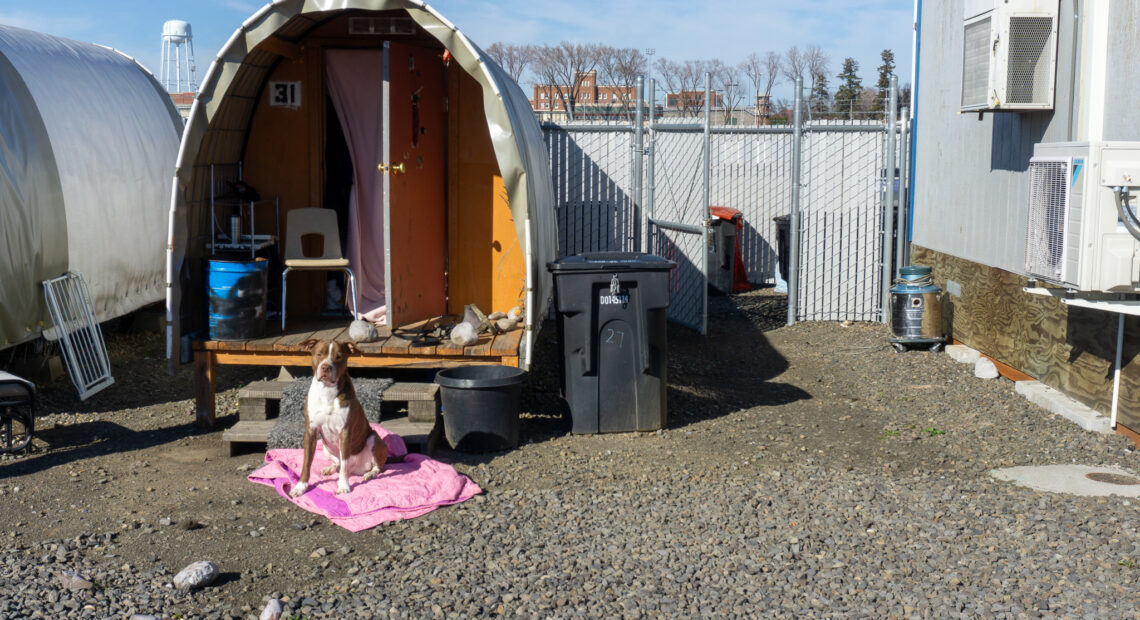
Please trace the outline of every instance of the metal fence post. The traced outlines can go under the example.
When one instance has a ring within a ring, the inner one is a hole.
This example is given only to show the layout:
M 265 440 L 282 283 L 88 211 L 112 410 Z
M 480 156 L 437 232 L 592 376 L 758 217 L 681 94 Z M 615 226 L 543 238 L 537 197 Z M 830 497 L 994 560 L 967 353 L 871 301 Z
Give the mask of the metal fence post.
M 643 186 L 644 162 L 644 129 L 642 100 L 643 102 L 644 76 L 638 75 L 636 81 L 634 127 L 635 136 L 634 143 L 634 167 L 632 185 L 634 200 L 634 208 L 633 237 L 634 251 L 642 252 L 642 222 L 644 217 L 643 208 L 644 191 Z
M 892 251 L 894 198 L 896 194 L 894 179 L 896 154 L 895 141 L 897 106 L 897 77 L 892 75 L 890 81 L 889 102 L 887 114 L 886 143 L 886 154 L 884 164 L 884 183 L 883 232 L 882 273 L 881 322 L 889 323 L 889 291 L 893 278 L 894 271 L 892 267 L 894 252 Z
M 802 77 L 796 77 L 794 91 L 792 162 L 792 202 L 789 220 L 788 259 L 788 297 L 787 326 L 795 324 L 799 284 L 799 218 L 801 191 L 802 131 L 802 96 L 803 82 Z
M 909 199 L 909 186 L 910 182 L 909 167 L 909 121 L 908 108 L 902 107 L 899 114 L 900 122 L 899 158 L 900 174 L 899 188 L 897 200 L 899 205 L 896 229 L 896 233 L 898 241 L 896 256 L 896 274 L 901 267 L 909 264 L 909 232 L 908 227 Z
M 711 165 L 711 73 L 706 72 L 705 81 L 703 143 L 703 187 L 702 200 L 704 231 L 704 245 L 702 270 L 704 274 L 706 291 L 702 296 L 704 306 L 702 313 L 702 334 L 707 333 L 707 310 L 708 298 L 707 291 L 709 271 L 708 244 L 710 240 L 709 227 L 709 205 L 711 193 L 710 181 Z
M 656 187 L 655 168 L 656 137 L 654 132 L 655 112 L 655 91 L 656 79 L 649 79 L 648 108 L 648 130 L 649 144 L 646 159 L 646 218 L 655 217 L 655 191 Z M 646 230 L 646 251 L 653 252 L 653 246 L 648 224 Z

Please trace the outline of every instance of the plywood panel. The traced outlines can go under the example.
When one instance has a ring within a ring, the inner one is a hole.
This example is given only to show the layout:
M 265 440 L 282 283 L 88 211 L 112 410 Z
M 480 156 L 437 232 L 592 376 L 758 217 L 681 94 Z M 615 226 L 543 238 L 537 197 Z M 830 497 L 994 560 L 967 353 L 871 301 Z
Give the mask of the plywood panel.
M 936 284 L 945 288 L 948 279 L 961 285 L 962 296 L 944 295 L 943 316 L 947 334 L 972 347 L 1063 392 L 1073 398 L 1104 413 L 1110 411 L 1118 316 L 1107 312 L 1066 306 L 1057 299 L 1025 293 L 1026 279 L 1008 272 L 918 246 L 912 246 L 912 263 L 932 266 Z M 1118 420 L 1132 428 L 1140 428 L 1140 363 L 1136 360 L 1140 350 L 1140 317 L 1126 317 Z
M 449 93 L 450 104 L 448 237 L 449 241 L 448 314 L 462 314 L 464 305 L 473 303 L 486 312 L 507 310 L 523 301 L 525 292 L 525 248 L 517 237 L 505 190 L 495 157 L 485 119 L 481 87 L 461 70 L 453 69 L 450 74 Z
M 313 77 L 307 57 L 295 59 L 281 59 L 270 74 L 268 81 L 302 82 L 301 106 L 296 108 L 270 106 L 268 89 L 261 91 L 248 135 L 243 160 L 243 178 L 265 198 L 277 196 L 280 202 L 280 225 L 283 233 L 287 210 L 315 205 L 310 202 L 311 195 L 321 192 L 319 187 L 313 187 L 312 158 L 320 155 L 323 135 L 313 135 L 313 117 L 322 118 L 323 88 Z M 290 274 L 288 284 L 288 316 L 297 318 L 316 315 L 324 305 L 325 276 L 323 272 L 299 272 Z M 276 229 L 275 212 L 271 206 L 258 211 L 257 228 L 263 231 Z M 271 290 L 278 291 L 279 282 Z

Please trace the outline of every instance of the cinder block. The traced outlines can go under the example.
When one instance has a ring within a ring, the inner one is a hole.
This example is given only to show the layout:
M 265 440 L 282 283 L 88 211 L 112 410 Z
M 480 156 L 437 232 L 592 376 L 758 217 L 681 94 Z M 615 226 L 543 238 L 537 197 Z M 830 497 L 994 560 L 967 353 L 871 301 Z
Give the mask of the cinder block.
M 1038 381 L 1019 381 L 1014 383 L 1016 393 L 1023 395 L 1026 399 L 1050 412 L 1061 416 L 1073 422 L 1084 429 L 1102 434 L 1113 434 L 1110 418 L 1102 415 L 1098 412 L 1070 398 L 1057 390 Z

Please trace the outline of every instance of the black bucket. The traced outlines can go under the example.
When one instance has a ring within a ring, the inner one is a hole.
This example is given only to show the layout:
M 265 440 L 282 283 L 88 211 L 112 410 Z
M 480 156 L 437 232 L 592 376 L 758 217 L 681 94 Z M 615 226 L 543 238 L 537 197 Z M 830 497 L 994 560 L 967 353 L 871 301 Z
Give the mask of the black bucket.
M 481 365 L 451 368 L 439 371 L 434 381 L 441 386 L 441 401 L 446 439 L 455 450 L 467 452 L 480 452 L 499 451 L 517 447 L 519 439 L 519 400 L 525 372 L 517 368 L 497 365 Z

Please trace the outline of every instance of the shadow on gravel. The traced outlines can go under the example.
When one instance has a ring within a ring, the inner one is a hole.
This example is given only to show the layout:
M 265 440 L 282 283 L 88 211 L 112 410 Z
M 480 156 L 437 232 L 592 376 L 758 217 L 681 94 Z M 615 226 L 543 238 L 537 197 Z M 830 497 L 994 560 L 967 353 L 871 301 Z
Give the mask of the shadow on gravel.
M 202 432 L 192 419 L 183 424 L 154 430 L 136 431 L 112 422 L 99 420 L 46 429 L 37 428 L 35 432 L 35 444 L 48 444 L 46 452 L 41 445 L 28 457 L 0 465 L 0 478 L 32 474 L 65 464 L 115 453 L 126 453 L 174 442 Z M 236 416 L 219 417 L 219 427 L 227 426 L 235 422 Z

